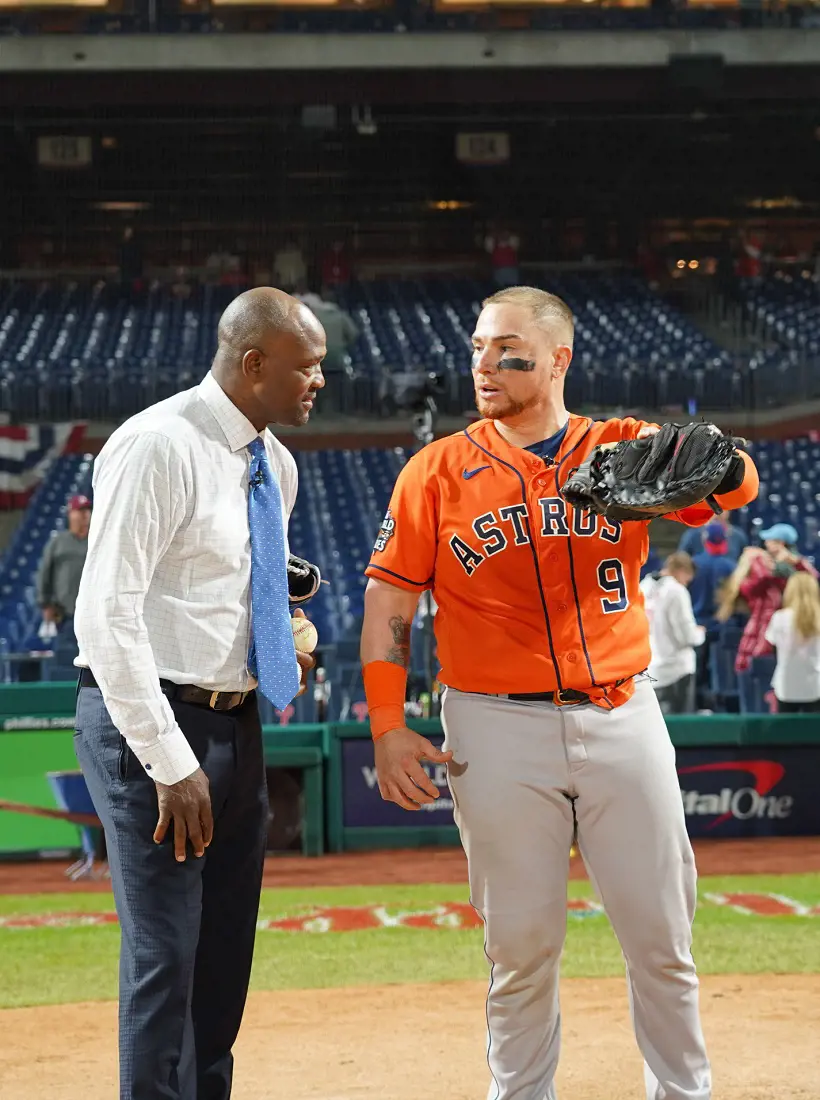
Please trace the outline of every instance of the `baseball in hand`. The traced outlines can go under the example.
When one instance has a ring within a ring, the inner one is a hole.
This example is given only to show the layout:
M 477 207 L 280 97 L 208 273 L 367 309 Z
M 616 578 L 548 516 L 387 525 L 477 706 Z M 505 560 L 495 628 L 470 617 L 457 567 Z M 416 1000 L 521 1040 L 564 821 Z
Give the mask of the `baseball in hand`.
M 297 651 L 308 654 L 313 652 L 316 647 L 318 640 L 318 633 L 316 628 L 312 622 L 305 617 L 292 617 L 291 622 L 295 647 Z

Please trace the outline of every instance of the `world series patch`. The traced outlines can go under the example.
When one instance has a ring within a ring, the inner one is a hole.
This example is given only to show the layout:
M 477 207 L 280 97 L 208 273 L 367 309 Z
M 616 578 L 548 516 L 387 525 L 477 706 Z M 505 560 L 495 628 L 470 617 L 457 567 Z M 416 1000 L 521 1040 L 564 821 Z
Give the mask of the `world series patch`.
M 395 520 L 392 515 L 391 510 L 388 508 L 380 526 L 374 546 L 374 551 L 383 551 L 395 531 Z

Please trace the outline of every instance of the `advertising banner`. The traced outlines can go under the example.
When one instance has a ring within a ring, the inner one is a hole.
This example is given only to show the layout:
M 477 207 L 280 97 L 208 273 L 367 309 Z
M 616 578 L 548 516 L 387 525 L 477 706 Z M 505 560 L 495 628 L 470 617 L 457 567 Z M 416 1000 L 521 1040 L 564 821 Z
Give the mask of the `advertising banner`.
M 681 793 L 688 831 L 691 837 L 735 837 L 820 835 L 820 799 L 816 796 L 820 782 L 820 750 L 803 746 L 772 748 L 731 748 L 677 749 L 677 762 Z M 423 765 L 440 792 L 439 799 L 414 814 L 381 799 L 373 761 L 373 747 L 369 739 L 342 739 L 343 828 L 453 826 L 452 802 L 446 780 L 446 768 L 441 765 Z M 429 738 L 439 748 L 443 742 L 441 735 Z
M 73 717 L 62 719 L 43 716 L 28 719 L 28 727 L 21 729 L 13 719 L 5 719 L 6 729 L 0 732 L 0 854 L 67 852 L 80 848 L 80 833 L 77 825 L 52 814 L 59 809 L 48 773 L 79 771 L 73 745 Z M 62 728 L 52 728 L 50 722 L 59 722 Z
M 436 803 L 424 805 L 419 812 L 407 811 L 393 803 L 383 801 L 379 792 L 373 760 L 373 745 L 370 736 L 366 738 L 346 738 L 341 741 L 343 820 L 343 828 L 404 826 L 416 829 L 426 826 L 453 826 L 453 807 L 447 783 L 445 765 L 422 764 L 441 793 Z M 439 735 L 428 738 L 437 747 L 441 747 L 443 737 Z
M 736 837 L 820 835 L 820 800 L 817 795 L 820 778 L 820 751 L 814 747 L 745 748 L 743 749 L 679 749 L 677 753 L 678 772 L 688 831 L 691 837 Z

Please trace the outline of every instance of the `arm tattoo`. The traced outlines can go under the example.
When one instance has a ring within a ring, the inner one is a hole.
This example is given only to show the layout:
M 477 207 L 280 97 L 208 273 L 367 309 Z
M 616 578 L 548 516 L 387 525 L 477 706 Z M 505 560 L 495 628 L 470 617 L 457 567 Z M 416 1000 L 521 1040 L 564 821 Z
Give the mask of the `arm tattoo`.
M 388 650 L 385 656 L 385 660 L 405 668 L 409 666 L 411 623 L 399 616 L 394 616 L 388 621 L 394 643 Z

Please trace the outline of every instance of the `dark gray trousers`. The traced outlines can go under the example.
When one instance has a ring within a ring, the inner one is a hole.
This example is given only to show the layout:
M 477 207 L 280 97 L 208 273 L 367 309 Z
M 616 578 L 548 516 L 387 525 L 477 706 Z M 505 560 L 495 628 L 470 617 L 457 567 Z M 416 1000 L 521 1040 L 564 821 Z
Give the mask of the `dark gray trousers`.
M 174 713 L 209 780 L 215 826 L 212 844 L 200 860 L 189 853 L 184 864 L 174 861 L 172 824 L 161 846 L 151 839 L 157 823 L 156 787 L 112 723 L 98 688 L 82 687 L 78 693 L 75 749 L 94 804 L 104 828 L 115 901 L 121 929 L 119 1014 L 120 1100 L 226 1100 L 230 1096 L 233 1066 L 232 1048 L 241 1022 L 249 983 L 269 817 L 269 805 L 256 695 L 251 695 L 241 708 L 227 714 L 173 701 Z

